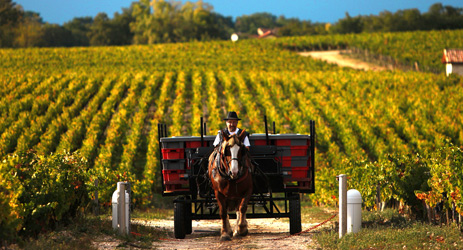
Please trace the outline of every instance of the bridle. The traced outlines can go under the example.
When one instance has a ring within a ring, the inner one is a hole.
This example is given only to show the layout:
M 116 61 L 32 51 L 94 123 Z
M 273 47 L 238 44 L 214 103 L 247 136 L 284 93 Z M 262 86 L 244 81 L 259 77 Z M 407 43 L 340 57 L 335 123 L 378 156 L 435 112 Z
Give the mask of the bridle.
M 216 157 L 218 157 L 215 168 L 222 178 L 226 179 L 227 180 L 235 180 L 239 182 L 246 177 L 250 169 L 245 163 L 245 158 L 242 154 L 241 160 L 238 158 L 234 157 L 229 160 L 225 155 L 225 150 L 227 146 L 228 142 L 223 142 L 220 146 Z M 238 175 L 237 177 L 232 179 L 231 175 L 230 174 L 229 167 L 231 163 L 234 159 L 238 162 L 239 170 Z M 243 150 L 244 146 L 240 143 L 235 143 L 240 147 L 239 151 Z M 247 168 L 248 171 L 244 170 Z

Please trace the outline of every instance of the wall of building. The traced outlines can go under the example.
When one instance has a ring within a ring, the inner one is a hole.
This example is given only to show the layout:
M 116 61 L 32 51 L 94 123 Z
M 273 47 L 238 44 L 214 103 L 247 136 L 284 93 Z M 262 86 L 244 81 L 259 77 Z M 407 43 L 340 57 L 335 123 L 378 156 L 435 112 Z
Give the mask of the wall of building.
M 449 76 L 449 74 L 453 73 L 454 74 L 458 74 L 462 76 L 463 76 L 463 64 L 446 64 L 446 75 Z
M 462 76 L 463 76 L 463 64 L 457 64 L 455 65 L 454 63 L 453 68 L 452 72 L 455 74 L 458 74 Z

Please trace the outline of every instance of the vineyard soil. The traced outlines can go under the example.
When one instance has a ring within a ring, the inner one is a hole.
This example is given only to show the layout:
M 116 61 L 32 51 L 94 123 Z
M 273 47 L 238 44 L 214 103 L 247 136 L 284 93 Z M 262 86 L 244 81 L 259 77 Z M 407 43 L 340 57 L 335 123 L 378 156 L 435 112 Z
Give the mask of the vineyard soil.
M 310 231 L 301 235 L 284 238 L 289 235 L 289 224 L 288 219 L 248 219 L 249 228 L 249 232 L 248 236 L 237 239 L 236 238 L 229 242 L 222 242 L 219 240 L 221 223 L 219 220 L 209 220 L 193 221 L 193 232 L 184 239 L 178 240 L 173 237 L 173 220 L 156 220 L 142 220 L 136 221 L 133 223 L 140 223 L 144 225 L 148 225 L 156 228 L 165 229 L 169 232 L 169 237 L 153 244 L 156 249 L 296 249 L 318 249 L 316 242 L 312 239 Z M 305 230 L 316 224 L 302 223 L 302 229 Z M 235 221 L 231 220 L 231 224 L 234 225 Z M 102 244 L 99 249 L 105 248 Z
M 343 51 L 337 50 L 333 50 L 329 51 L 316 51 L 304 52 L 298 53 L 302 56 L 310 56 L 316 59 L 323 60 L 329 63 L 333 63 L 338 65 L 342 67 L 348 67 L 356 69 L 365 70 L 370 70 L 377 71 L 386 70 L 386 68 L 381 66 L 376 65 L 359 60 L 355 59 L 342 55 Z

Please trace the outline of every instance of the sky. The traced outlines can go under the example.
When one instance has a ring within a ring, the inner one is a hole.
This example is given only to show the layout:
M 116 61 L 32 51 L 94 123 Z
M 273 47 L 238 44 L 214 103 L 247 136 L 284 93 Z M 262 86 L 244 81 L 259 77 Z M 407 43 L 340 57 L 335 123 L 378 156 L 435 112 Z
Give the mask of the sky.
M 208 3 L 213 6 L 214 11 L 224 16 L 230 16 L 234 18 L 244 15 L 248 15 L 260 12 L 267 12 L 277 16 L 283 15 L 287 18 L 298 18 L 301 20 L 309 20 L 314 23 L 316 22 L 325 23 L 327 22 L 334 23 L 340 19 L 345 17 L 347 12 L 352 17 L 360 15 L 377 15 L 381 12 L 386 10 L 394 13 L 398 10 L 416 8 L 422 13 L 427 12 L 429 8 L 432 4 L 440 2 L 444 5 L 449 5 L 454 7 L 463 8 L 463 0 L 384 0 L 380 1 L 370 0 L 203 0 L 203 2 Z M 42 18 L 44 22 L 62 24 L 71 20 L 75 17 L 83 17 L 88 16 L 95 17 L 98 13 L 103 12 L 107 14 L 111 19 L 116 11 L 121 13 L 123 8 L 128 8 L 134 0 L 14 0 L 12 1 L 22 6 L 25 11 L 31 11 L 38 12 Z

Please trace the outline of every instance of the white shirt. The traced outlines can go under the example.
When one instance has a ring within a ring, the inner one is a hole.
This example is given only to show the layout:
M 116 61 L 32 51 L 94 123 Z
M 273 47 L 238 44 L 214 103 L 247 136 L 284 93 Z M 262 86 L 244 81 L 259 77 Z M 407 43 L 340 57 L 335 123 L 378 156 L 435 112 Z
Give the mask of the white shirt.
M 214 141 L 213 146 L 216 147 L 220 142 L 220 138 L 219 134 L 221 133 L 218 133 Z M 244 142 L 243 142 L 246 147 L 250 147 L 251 146 L 249 140 L 249 139 L 247 135 L 244 140 Z M 229 130 L 230 135 L 233 135 L 237 133 L 240 129 L 237 128 L 234 132 L 230 132 Z M 220 132 L 219 130 L 218 132 Z

